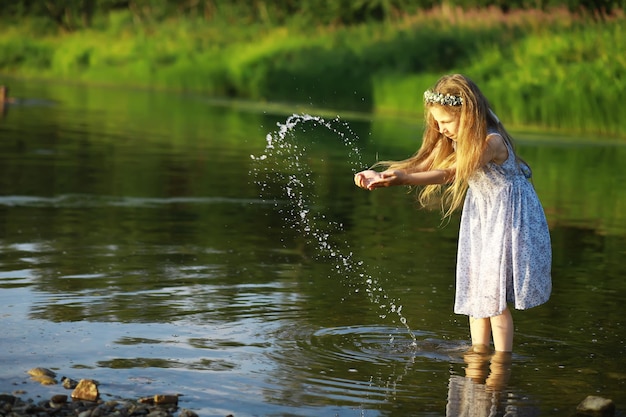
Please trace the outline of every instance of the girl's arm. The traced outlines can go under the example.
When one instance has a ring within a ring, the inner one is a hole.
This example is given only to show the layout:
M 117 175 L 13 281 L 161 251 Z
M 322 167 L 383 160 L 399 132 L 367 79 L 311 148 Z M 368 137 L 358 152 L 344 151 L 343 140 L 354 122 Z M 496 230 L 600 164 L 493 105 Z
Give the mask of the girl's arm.
M 452 181 L 454 177 L 454 169 L 440 169 L 418 172 L 408 172 L 404 170 L 397 169 L 395 170 L 388 170 L 381 172 L 370 170 L 363 171 L 355 175 L 355 182 L 357 186 L 370 190 L 378 188 L 401 185 L 412 186 L 436 184 L 444 184 Z
M 438 152 L 442 142 L 438 142 L 433 150 L 418 164 L 403 169 L 393 168 L 380 172 L 372 170 L 367 170 L 357 173 L 354 178 L 355 184 L 362 188 L 370 190 L 377 188 L 399 185 L 420 185 L 441 184 L 453 181 L 455 169 L 430 169 L 436 153 Z

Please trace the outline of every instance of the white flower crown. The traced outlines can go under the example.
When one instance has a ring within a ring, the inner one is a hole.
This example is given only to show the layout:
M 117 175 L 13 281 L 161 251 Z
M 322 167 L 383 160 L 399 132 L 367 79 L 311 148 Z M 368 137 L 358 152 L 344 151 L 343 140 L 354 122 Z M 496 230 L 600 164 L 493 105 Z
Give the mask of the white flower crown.
M 424 102 L 431 104 L 436 104 L 452 106 L 459 106 L 463 104 L 463 98 L 459 96 L 447 94 L 438 93 L 431 90 L 426 90 L 424 93 Z

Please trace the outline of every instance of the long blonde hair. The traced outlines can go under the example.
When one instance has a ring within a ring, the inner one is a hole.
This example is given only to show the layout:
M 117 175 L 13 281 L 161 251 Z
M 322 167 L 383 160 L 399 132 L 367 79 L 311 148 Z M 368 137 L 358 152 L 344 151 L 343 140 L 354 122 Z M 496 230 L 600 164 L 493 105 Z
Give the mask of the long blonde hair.
M 433 92 L 462 98 L 462 105 L 451 105 L 429 102 L 425 102 L 425 127 L 421 148 L 411 157 L 401 161 L 384 161 L 377 164 L 393 169 L 403 169 L 410 170 L 421 166 L 423 170 L 446 169 L 454 168 L 455 172 L 454 178 L 447 184 L 428 185 L 420 188 L 418 200 L 423 207 L 431 207 L 436 203 L 440 205 L 445 218 L 451 216 L 456 209 L 462 206 L 468 186 L 468 179 L 479 168 L 489 129 L 497 131 L 509 145 L 509 149 L 514 150 L 512 138 L 490 108 L 489 102 L 474 82 L 462 74 L 453 74 L 441 77 L 431 90 Z M 430 110 L 435 105 L 459 118 L 459 124 L 456 143 L 441 134 Z M 517 160 L 522 161 L 515 155 Z

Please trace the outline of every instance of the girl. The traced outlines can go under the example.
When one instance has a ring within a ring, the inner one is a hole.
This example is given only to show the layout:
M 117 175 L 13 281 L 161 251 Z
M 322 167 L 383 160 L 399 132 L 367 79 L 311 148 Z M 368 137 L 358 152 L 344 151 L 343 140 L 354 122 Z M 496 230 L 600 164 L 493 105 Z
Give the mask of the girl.
M 419 201 L 423 206 L 429 206 L 436 200 L 440 202 L 445 217 L 449 217 L 459 207 L 463 206 L 459 235 L 456 275 L 455 313 L 468 315 L 472 344 L 475 351 L 484 351 L 492 339 L 497 352 L 511 352 L 513 343 L 513 320 L 507 304 L 512 303 L 516 309 L 526 309 L 545 303 L 551 294 L 551 242 L 545 215 L 536 193 L 529 180 L 531 173 L 529 166 L 515 154 L 512 139 L 490 107 L 487 100 L 477 86 L 465 76 L 456 74 L 442 77 L 433 88 L 424 93 L 426 126 L 421 147 L 415 155 L 403 161 L 389 161 L 376 164 L 386 167 L 385 171 L 366 170 L 356 174 L 354 180 L 359 187 L 370 190 L 397 185 L 421 186 Z

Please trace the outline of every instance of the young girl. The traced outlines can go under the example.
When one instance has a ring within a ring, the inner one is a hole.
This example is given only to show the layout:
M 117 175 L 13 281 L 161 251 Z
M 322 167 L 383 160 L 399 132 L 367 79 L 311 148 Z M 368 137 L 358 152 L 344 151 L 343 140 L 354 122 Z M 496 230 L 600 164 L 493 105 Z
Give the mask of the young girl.
M 397 185 L 420 186 L 419 201 L 425 207 L 436 201 L 440 202 L 445 217 L 449 217 L 457 208 L 463 206 L 459 236 L 456 272 L 455 313 L 468 315 L 472 344 L 476 351 L 482 351 L 490 345 L 492 336 L 496 352 L 511 352 L 513 343 L 513 320 L 507 304 L 511 303 L 517 309 L 526 309 L 545 303 L 551 294 L 551 246 L 549 232 L 544 212 L 534 189 L 529 180 L 531 171 L 528 165 L 515 154 L 512 139 L 490 107 L 487 100 L 477 86 L 465 76 L 457 74 L 442 77 L 433 88 L 424 93 L 426 126 L 421 147 L 415 155 L 405 160 L 378 163 L 388 169 L 381 172 L 369 169 L 356 174 L 354 180 L 358 186 L 368 190 Z

